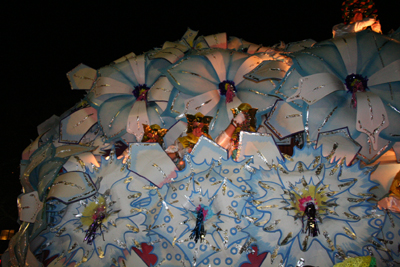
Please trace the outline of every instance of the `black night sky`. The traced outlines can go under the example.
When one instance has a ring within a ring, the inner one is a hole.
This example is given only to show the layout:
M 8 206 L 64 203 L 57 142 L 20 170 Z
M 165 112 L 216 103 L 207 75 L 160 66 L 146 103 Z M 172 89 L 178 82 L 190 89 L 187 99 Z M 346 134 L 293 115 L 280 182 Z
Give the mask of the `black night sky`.
M 37 136 L 37 126 L 54 114 L 58 116 L 83 98 L 84 92 L 71 90 L 65 74 L 81 63 L 97 69 L 130 52 L 140 54 L 154 47 L 159 47 L 166 41 L 174 41 L 180 39 L 188 27 L 199 31 L 199 35 L 208 35 L 221 32 L 227 32 L 228 36 L 235 36 L 254 43 L 270 46 L 282 41 L 287 43 L 310 38 L 319 41 L 331 38 L 331 30 L 333 25 L 341 22 L 341 1 L 266 1 L 243 1 L 235 5 L 233 1 L 187 1 L 183 2 L 129 1 L 54 1 L 44 2 L 32 1 L 28 4 L 18 1 L 8 1 L 2 4 L 1 29 L 1 60 L 2 66 L 1 87 L 2 99 L 1 112 L 2 116 L 0 129 L 2 138 L 0 200 L 0 229 L 18 229 L 16 199 L 21 190 L 19 182 L 19 164 L 22 152 Z M 375 1 L 384 34 L 399 27 L 398 10 L 386 1 Z

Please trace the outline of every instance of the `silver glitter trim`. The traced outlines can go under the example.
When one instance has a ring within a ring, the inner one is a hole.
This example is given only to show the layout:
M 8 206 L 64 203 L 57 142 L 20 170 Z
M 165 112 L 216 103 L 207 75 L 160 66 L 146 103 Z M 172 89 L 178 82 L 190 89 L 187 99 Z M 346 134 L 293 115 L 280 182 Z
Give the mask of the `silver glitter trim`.
M 371 132 L 364 128 L 363 127 L 360 120 L 358 120 L 359 125 L 360 129 L 360 130 L 364 130 L 370 139 L 375 141 L 374 133 L 375 134 L 377 134 L 380 130 L 381 127 L 386 123 L 384 114 L 382 114 L 382 121 L 380 125 Z M 371 154 L 371 150 L 370 148 L 370 152 Z
M 176 113 L 180 114 L 180 112 L 176 110 L 174 110 L 174 106 L 177 98 L 180 94 L 180 92 L 178 92 L 171 103 L 170 111 Z
M 152 166 L 156 168 L 163 176 L 164 179 L 168 178 L 167 177 L 167 176 L 164 171 L 163 171 L 161 167 L 160 167 L 155 163 L 153 163 Z
M 328 121 L 329 119 L 336 110 L 338 107 L 337 105 L 327 116 L 324 120 L 319 128 L 318 127 L 318 132 L 320 132 L 320 131 L 325 125 Z M 307 125 L 308 123 L 308 114 L 307 115 Z M 308 112 L 308 108 L 307 111 Z
M 161 116 L 161 115 L 157 107 L 154 108 L 154 109 L 159 117 L 160 120 L 163 125 L 164 128 L 165 126 L 165 122 Z
M 219 113 L 219 108 L 216 113 L 216 115 L 212 121 L 210 126 L 210 130 L 213 130 L 215 125 L 215 123 L 218 117 Z
M 195 107 L 195 110 L 199 110 L 199 109 L 207 104 L 213 100 L 211 99 L 210 99 L 206 101 L 201 104 L 199 105 L 201 106 Z
M 309 106 L 307 106 L 306 111 L 306 118 L 304 128 L 306 136 L 306 140 L 309 145 L 311 142 L 309 136 Z

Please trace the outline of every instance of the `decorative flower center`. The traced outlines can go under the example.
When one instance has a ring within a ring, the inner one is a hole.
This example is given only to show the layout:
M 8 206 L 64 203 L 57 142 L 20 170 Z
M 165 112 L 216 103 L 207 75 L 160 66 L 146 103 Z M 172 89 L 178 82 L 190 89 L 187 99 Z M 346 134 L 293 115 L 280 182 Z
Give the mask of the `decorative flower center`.
M 367 82 L 368 81 L 367 77 L 363 77 L 362 75 L 351 73 L 353 74 L 348 75 L 345 80 L 345 84 L 348 91 L 348 92 L 352 93 L 352 104 L 355 109 L 357 105 L 357 102 L 355 94 L 357 92 L 364 92 L 368 89 Z
M 287 207 L 288 213 L 296 219 L 294 220 L 301 219 L 303 232 L 312 237 L 318 236 L 319 232 L 318 223 L 325 216 L 332 214 L 336 214 L 335 207 L 339 206 L 336 202 L 334 198 L 331 198 L 338 192 L 328 190 L 329 186 L 321 184 L 315 185 L 308 183 L 303 177 L 300 183 L 296 185 L 289 183 L 291 189 L 287 192 L 290 199 L 290 207 Z M 302 164 L 298 167 L 302 166 Z
M 140 101 L 146 100 L 147 96 L 147 92 L 148 92 L 150 88 L 145 84 L 139 84 L 137 87 L 136 85 L 133 91 L 133 94 L 139 102 Z
M 208 209 L 206 209 L 203 205 L 199 205 L 196 209 L 196 211 L 197 213 L 202 212 L 203 214 L 203 219 L 206 220 L 207 220 Z
M 98 200 L 96 204 L 96 202 L 90 202 L 85 208 L 82 213 L 81 222 L 84 226 L 89 226 L 92 224 L 93 220 L 95 220 L 99 219 L 102 215 L 102 214 L 106 214 L 107 210 L 106 203 L 105 199 L 101 196 L 96 200 Z
M 96 205 L 96 202 L 91 202 L 85 209 L 82 214 L 81 221 L 83 225 L 88 226 L 85 237 L 84 238 L 84 242 L 87 242 L 87 244 L 91 245 L 96 236 L 96 235 L 98 228 L 102 234 L 102 232 L 101 225 L 106 218 L 107 216 L 107 210 L 106 203 L 103 197 L 99 197 L 98 199 L 98 203 Z
M 226 80 L 219 84 L 219 87 L 220 95 L 222 95 L 226 96 L 226 103 L 229 103 L 233 101 L 233 99 L 236 95 L 236 89 L 234 81 Z
M 309 196 L 299 199 L 299 210 L 303 212 L 306 210 L 306 207 L 308 203 L 313 203 L 316 209 L 318 210 L 317 201 L 312 198 L 311 196 Z
M 106 210 L 106 206 L 105 205 L 102 205 L 98 206 L 96 210 L 94 212 L 92 216 L 92 217 L 93 220 L 102 219 L 100 218 L 104 219 L 105 217 Z

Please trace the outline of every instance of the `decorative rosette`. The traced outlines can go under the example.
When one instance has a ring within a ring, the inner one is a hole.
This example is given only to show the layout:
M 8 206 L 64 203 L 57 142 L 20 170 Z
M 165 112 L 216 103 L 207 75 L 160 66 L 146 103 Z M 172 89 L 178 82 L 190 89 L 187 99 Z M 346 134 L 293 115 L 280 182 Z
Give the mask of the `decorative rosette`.
M 162 247 L 169 245 L 175 247 L 175 251 L 187 266 L 205 266 L 209 265 L 238 266 L 248 260 L 247 255 L 255 251 L 250 245 L 253 239 L 246 233 L 239 231 L 249 225 L 250 215 L 245 207 L 251 196 L 247 182 L 253 174 L 244 168 L 250 161 L 236 162 L 231 159 L 227 160 L 221 159 L 210 164 L 205 163 L 197 164 L 196 156 L 189 156 L 190 160 L 186 159 L 186 168 L 195 171 L 190 174 L 185 170 L 178 172 L 178 177 L 172 182 L 166 185 L 168 191 L 162 201 L 163 205 L 158 205 L 154 222 L 149 223 L 155 228 L 151 231 L 159 236 Z M 160 250 L 162 257 L 167 257 L 161 248 L 156 250 Z
M 370 218 L 367 211 L 372 206 L 366 201 L 374 195 L 368 191 L 376 184 L 370 181 L 369 172 L 360 170 L 359 166 L 345 167 L 344 162 L 329 163 L 323 158 L 321 149 L 314 150 L 306 146 L 301 150 L 295 149 L 295 153 L 288 165 L 280 161 L 282 168 L 277 167 L 273 170 L 256 172 L 249 181 L 253 198 L 251 202 L 255 222 L 241 231 L 248 233 L 257 240 L 264 240 L 257 243 L 260 251 L 269 253 L 267 259 L 272 264 L 284 264 L 284 266 L 296 266 L 296 262 L 301 258 L 305 259 L 307 265 L 317 266 L 331 266 L 336 262 L 344 259 L 351 254 L 362 255 L 364 246 L 372 245 L 371 237 L 378 227 L 369 227 Z
M 183 118 L 185 114 L 195 114 L 199 111 L 205 115 L 215 117 L 210 126 L 210 133 L 213 138 L 217 137 L 219 133 L 227 127 L 233 116 L 230 110 L 239 106 L 242 102 L 249 103 L 255 108 L 258 108 L 259 124 L 261 121 L 260 116 L 268 111 L 277 99 L 269 96 L 269 92 L 275 89 L 275 79 L 269 79 L 258 82 L 245 78 L 244 75 L 248 73 L 260 64 L 263 60 L 256 55 L 252 55 L 242 52 L 218 48 L 210 48 L 201 50 L 185 57 L 167 69 L 166 75 L 175 88 L 171 95 L 170 102 L 164 114 L 179 118 Z
M 386 36 L 369 31 L 364 31 L 316 44 L 312 48 L 291 54 L 293 58 L 293 65 L 279 86 L 276 95 L 284 98 L 294 108 L 302 111 L 302 117 L 308 140 L 312 142 L 317 140 L 319 133 L 332 133 L 336 130 L 347 127 L 349 135 L 347 139 L 353 140 L 363 148 L 357 154 L 358 158 L 368 163 L 372 163 L 399 140 L 400 126 L 397 122 L 400 117 L 398 98 L 400 90 L 400 76 L 396 73 L 400 63 L 400 44 Z M 346 147 L 339 144 L 338 150 L 346 151 Z M 352 158 L 349 152 L 347 156 L 348 160 Z M 293 95 L 293 89 L 297 90 Z
M 42 253 L 46 250 L 47 259 L 52 259 L 50 266 L 66 266 L 75 262 L 76 265 L 99 266 L 111 266 L 122 259 L 126 259 L 128 254 L 135 253 L 132 248 L 142 249 L 141 244 L 150 241 L 145 224 L 148 208 L 154 205 L 159 197 L 149 194 L 149 182 L 129 171 L 121 160 L 112 155 L 108 160 L 103 159 L 100 167 L 91 172 L 86 173 L 96 185 L 97 193 L 87 198 L 65 204 L 55 200 L 48 202 L 47 211 L 51 220 L 49 231 L 42 236 L 47 239 L 36 253 Z
M 143 124 L 149 125 L 156 124 L 164 128 L 170 127 L 175 121 L 174 119 L 161 116 L 167 104 L 168 99 L 173 87 L 166 78 L 161 75 L 161 71 L 183 56 L 187 48 L 182 44 L 166 42 L 162 49 L 150 51 L 142 55 L 136 55 L 131 53 L 120 59 L 98 70 L 98 75 L 90 92 L 87 97 L 92 106 L 98 109 L 98 117 L 99 123 L 107 139 L 114 139 L 126 134 L 135 136 L 136 140 L 141 141 L 144 132 Z

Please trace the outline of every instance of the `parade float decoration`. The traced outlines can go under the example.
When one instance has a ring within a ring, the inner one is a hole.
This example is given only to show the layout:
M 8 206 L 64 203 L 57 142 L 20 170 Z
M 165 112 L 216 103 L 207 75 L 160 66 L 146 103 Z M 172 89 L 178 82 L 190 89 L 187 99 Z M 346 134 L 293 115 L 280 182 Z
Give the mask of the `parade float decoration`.
M 400 107 L 396 100 L 399 96 L 400 42 L 369 30 L 318 43 L 309 40 L 280 47 L 266 47 L 235 38 L 227 38 L 226 33 L 197 37 L 197 32 L 188 30 L 179 42 L 171 42 L 141 55 L 129 54 L 98 70 L 82 64 L 68 73 L 72 89 L 87 90 L 86 98 L 62 115 L 48 120 L 40 126 L 39 136 L 23 153 L 20 178 L 24 193 L 18 199 L 21 228 L 11 241 L 3 259 L 9 266 L 326 266 L 361 263 L 382 266 L 394 266 L 399 263 L 400 218 L 394 204 L 398 199 L 398 178 L 394 179 L 391 195 L 381 196 L 373 190 L 381 185 L 370 178 L 377 167 L 363 164 L 376 161 L 383 153 L 396 145 L 400 131 L 397 121 Z M 174 160 L 165 150 L 188 132 L 188 119 L 199 112 L 207 118 L 207 127 L 196 143 Z M 303 135 L 306 141 L 301 148 L 294 147 L 293 155 L 281 153 L 276 143 L 295 134 Z M 219 135 L 230 127 L 234 129 L 235 154 L 221 146 Z M 252 113 L 251 125 L 249 115 L 241 115 L 238 106 L 246 106 Z

